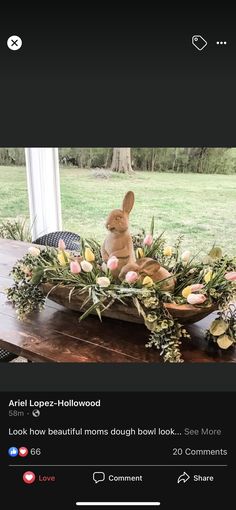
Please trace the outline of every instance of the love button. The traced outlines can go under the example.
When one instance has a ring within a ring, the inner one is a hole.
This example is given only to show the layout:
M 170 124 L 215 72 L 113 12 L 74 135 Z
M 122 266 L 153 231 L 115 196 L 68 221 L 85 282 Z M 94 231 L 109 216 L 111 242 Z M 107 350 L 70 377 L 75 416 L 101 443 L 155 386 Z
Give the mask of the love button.
M 34 472 L 30 471 L 26 471 L 23 475 L 23 479 L 24 483 L 29 484 L 31 484 L 35 482 L 36 477 Z
M 39 482 L 55 482 L 56 480 L 56 479 L 55 475 L 39 475 L 39 479 L 38 477 Z

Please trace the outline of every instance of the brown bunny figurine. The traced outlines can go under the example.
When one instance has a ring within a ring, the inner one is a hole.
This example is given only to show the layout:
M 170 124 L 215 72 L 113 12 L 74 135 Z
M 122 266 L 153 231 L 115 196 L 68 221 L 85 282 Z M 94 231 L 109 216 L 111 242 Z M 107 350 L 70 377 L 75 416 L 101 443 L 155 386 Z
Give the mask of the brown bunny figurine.
M 150 276 L 154 282 L 161 282 L 163 279 L 163 283 L 161 285 L 161 290 L 166 291 L 173 291 L 175 286 L 175 278 L 170 278 L 172 275 L 155 260 L 148 257 L 143 258 L 139 259 L 134 263 L 128 264 L 122 268 L 121 272 L 119 276 L 121 280 L 125 279 L 125 275 L 126 275 L 128 271 L 136 271 L 140 276 L 141 282 L 146 276 Z
M 132 239 L 129 229 L 129 214 L 133 207 L 134 203 L 134 193 L 130 191 L 126 193 L 123 202 L 122 209 L 114 209 L 109 215 L 106 221 L 106 227 L 108 230 L 108 234 L 103 243 L 101 250 L 103 261 L 107 262 L 109 258 L 113 256 L 117 257 L 119 261 L 118 268 L 112 271 L 114 276 L 119 276 L 121 270 L 125 265 L 129 263 L 131 264 L 136 262 L 135 257 Z
M 152 278 L 154 282 L 159 282 L 168 278 L 162 285 L 162 290 L 173 291 L 175 284 L 175 278 L 169 278 L 172 275 L 156 261 L 150 258 L 146 257 L 136 260 L 134 252 L 132 237 L 129 231 L 129 214 L 133 207 L 134 203 L 134 193 L 130 190 L 124 197 L 122 209 L 114 209 L 109 215 L 106 221 L 106 227 L 109 232 L 101 248 L 102 257 L 104 262 L 107 262 L 110 257 L 115 256 L 119 261 L 117 269 L 111 271 L 113 275 L 120 278 L 120 280 L 124 280 L 128 271 L 135 271 L 139 274 L 141 281 L 148 275 Z

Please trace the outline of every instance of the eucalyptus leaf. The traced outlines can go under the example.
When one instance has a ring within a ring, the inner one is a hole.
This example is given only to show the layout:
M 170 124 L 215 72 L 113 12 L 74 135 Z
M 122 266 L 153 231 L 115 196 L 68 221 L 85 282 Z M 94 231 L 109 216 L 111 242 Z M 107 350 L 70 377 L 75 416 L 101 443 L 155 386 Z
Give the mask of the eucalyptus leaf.
M 210 333 L 214 336 L 218 336 L 222 335 L 227 331 L 228 327 L 228 323 L 226 322 L 222 319 L 215 319 L 212 323 L 210 327 Z
M 148 321 L 146 318 L 145 320 L 145 325 L 147 328 L 149 330 L 153 332 L 156 330 L 157 325 L 157 321 Z
M 227 335 L 225 334 L 222 335 L 218 337 L 217 342 L 218 346 L 222 349 L 228 349 L 233 343 L 232 339 Z

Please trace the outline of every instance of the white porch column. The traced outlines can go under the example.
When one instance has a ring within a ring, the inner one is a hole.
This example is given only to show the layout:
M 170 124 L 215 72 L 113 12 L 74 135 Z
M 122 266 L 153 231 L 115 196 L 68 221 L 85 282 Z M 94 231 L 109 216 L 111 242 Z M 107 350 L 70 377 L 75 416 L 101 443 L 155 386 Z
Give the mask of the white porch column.
M 61 217 L 60 182 L 58 148 L 25 148 L 27 176 L 30 216 L 32 229 L 32 236 L 33 240 L 49 232 L 61 230 L 62 226 Z

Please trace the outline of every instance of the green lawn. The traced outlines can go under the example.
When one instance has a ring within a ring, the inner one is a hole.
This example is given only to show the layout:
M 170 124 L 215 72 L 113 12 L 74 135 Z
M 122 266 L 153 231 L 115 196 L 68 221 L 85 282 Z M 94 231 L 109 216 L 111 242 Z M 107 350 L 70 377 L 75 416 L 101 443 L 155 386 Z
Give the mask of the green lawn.
M 220 175 L 174 174 L 137 172 L 132 176 L 127 176 L 114 174 L 108 179 L 96 177 L 94 171 L 62 168 L 61 173 L 61 184 L 63 228 L 77 232 L 86 237 L 94 237 L 101 241 L 105 235 L 104 221 L 108 212 L 113 208 L 120 206 L 125 192 L 133 189 L 136 197 L 135 206 L 130 218 L 131 229 L 134 233 L 142 226 L 148 228 L 152 215 L 155 215 L 156 231 L 160 232 L 164 230 L 170 245 L 179 233 L 185 236 L 184 246 L 196 250 L 208 250 L 215 242 L 230 254 L 236 253 L 236 175 Z M 5 218 L 28 217 L 28 207 L 26 183 L 26 174 L 24 168 L 0 167 L 0 221 Z

